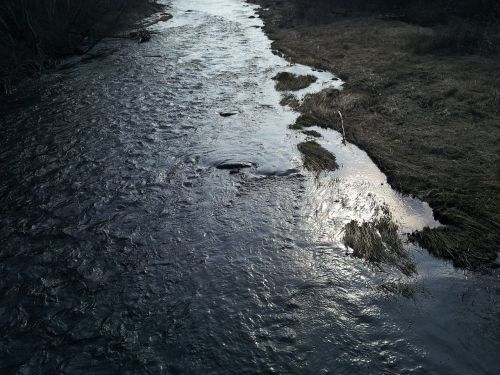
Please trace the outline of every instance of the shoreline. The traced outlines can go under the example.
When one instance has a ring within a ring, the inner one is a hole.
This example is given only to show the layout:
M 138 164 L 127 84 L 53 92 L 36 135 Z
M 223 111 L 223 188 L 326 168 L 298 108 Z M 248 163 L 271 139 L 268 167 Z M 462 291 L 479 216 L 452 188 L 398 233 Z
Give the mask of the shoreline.
M 316 125 L 339 130 L 337 111 L 341 111 L 345 119 L 347 140 L 364 149 L 385 175 L 392 187 L 429 203 L 442 226 L 412 234 L 412 239 L 438 257 L 451 260 L 456 267 L 478 270 L 498 267 L 495 262 L 500 245 L 500 127 L 500 63 L 494 58 L 471 54 L 463 55 L 416 53 L 413 48 L 415 41 L 423 35 L 432 35 L 433 29 L 398 21 L 381 19 L 364 15 L 335 14 L 327 23 L 317 24 L 295 18 L 286 2 L 271 2 L 267 0 L 251 0 L 261 6 L 259 13 L 264 22 L 264 30 L 272 42 L 272 48 L 280 52 L 290 61 L 329 71 L 338 76 L 345 82 L 344 90 L 336 94 L 324 92 L 308 97 L 297 110 L 313 119 Z
M 81 40 L 77 43 L 66 46 L 69 52 L 65 52 L 61 54 L 42 53 L 42 56 L 33 56 L 13 57 L 17 61 L 15 70 L 9 72 L 8 65 L 0 65 L 0 98 L 6 99 L 15 95 L 16 90 L 21 89 L 25 86 L 36 86 L 38 80 L 43 73 L 59 69 L 68 59 L 75 58 L 79 58 L 84 59 L 100 41 L 104 39 L 125 31 L 146 28 L 156 23 L 170 19 L 170 15 L 162 12 L 166 9 L 166 4 L 148 2 L 128 9 L 117 15 L 117 11 L 106 15 L 102 15 L 101 19 L 94 25 L 94 29 L 100 30 L 93 36 L 84 36 L 82 33 Z M 31 60 L 34 62 L 30 68 L 22 67 Z M 158 19 L 146 21 L 153 16 L 158 13 Z M 133 39 L 132 35 L 126 37 Z

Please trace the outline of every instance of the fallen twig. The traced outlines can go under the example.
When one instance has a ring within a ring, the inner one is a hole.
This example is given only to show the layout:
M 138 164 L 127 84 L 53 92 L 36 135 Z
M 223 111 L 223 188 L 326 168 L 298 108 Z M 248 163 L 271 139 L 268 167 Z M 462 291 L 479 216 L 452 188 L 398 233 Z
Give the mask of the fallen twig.
M 345 146 L 346 144 L 346 138 L 345 134 L 344 121 L 343 116 L 340 110 L 338 111 L 337 111 L 340 117 L 342 129 L 342 134 L 343 138 L 342 142 Z

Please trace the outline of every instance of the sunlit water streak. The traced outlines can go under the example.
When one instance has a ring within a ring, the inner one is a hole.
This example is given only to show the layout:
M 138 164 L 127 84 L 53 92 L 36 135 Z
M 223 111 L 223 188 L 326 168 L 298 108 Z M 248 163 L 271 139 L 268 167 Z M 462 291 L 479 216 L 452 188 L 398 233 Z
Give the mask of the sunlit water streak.
M 393 191 L 382 174 L 363 151 L 352 145 L 343 146 L 338 133 L 321 129 L 321 143 L 336 155 L 341 169 L 317 178 L 303 171 L 296 146 L 305 136 L 286 128 L 298 115 L 281 106 L 271 78 L 280 70 L 310 72 L 320 78 L 309 90 L 341 86 L 330 74 L 310 71 L 307 67 L 293 66 L 271 52 L 270 43 L 260 28 L 262 21 L 254 17 L 256 8 L 239 0 L 173 0 L 171 22 L 156 25 L 152 42 L 139 45 L 126 41 L 107 41 L 98 47 L 108 56 L 44 77 L 45 88 L 39 103 L 2 116 L 0 190 L 1 205 L 0 249 L 0 367 L 3 373 L 268 373 L 495 373 L 499 345 L 498 284 L 493 276 L 467 275 L 413 247 L 420 275 L 413 282 L 426 290 L 413 300 L 388 298 L 373 289 L 388 276 L 372 270 L 361 261 L 345 255 L 341 239 L 342 226 L 351 219 L 369 220 L 378 205 L 387 204 L 404 232 L 435 224 L 428 205 Z M 214 167 L 225 161 L 252 162 L 256 167 L 234 175 Z M 220 111 L 237 111 L 235 116 L 222 118 Z

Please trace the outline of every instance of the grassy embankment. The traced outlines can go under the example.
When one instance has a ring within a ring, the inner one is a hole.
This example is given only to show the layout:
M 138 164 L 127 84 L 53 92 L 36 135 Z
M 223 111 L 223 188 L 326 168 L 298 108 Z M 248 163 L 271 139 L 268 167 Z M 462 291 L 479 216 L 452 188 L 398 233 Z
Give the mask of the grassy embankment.
M 13 84 L 17 83 L 22 77 L 35 76 L 45 69 L 53 67 L 65 56 L 85 53 L 98 41 L 103 37 L 111 35 L 119 29 L 130 25 L 142 18 L 157 11 L 161 8 L 154 0 L 42 0 L 33 1 L 25 0 L 2 0 L 0 6 L 0 95 L 8 93 Z
M 274 48 L 279 50 L 292 61 L 331 71 L 347 82 L 343 92 L 323 92 L 309 97 L 297 108 L 303 114 L 292 127 L 300 130 L 312 124 L 339 130 L 338 110 L 344 115 L 347 139 L 365 149 L 386 175 L 393 187 L 429 202 L 443 226 L 436 229 L 426 229 L 414 235 L 414 239 L 438 256 L 452 260 L 455 265 L 472 269 L 492 265 L 500 246 L 500 30 L 493 11 L 474 14 L 457 8 L 453 12 L 443 13 L 444 8 L 427 7 L 422 11 L 409 6 L 381 12 L 360 8 L 356 2 L 322 2 L 317 0 L 298 7 L 291 1 L 257 0 L 266 9 L 261 12 Z M 297 105 L 293 98 L 289 97 L 282 102 Z M 341 9 L 332 3 L 344 5 Z M 381 0 L 364 4 L 385 2 Z

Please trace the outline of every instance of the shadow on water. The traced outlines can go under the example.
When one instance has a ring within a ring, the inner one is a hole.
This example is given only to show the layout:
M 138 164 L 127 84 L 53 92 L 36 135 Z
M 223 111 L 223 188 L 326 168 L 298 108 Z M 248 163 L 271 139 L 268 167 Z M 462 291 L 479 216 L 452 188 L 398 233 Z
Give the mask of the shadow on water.
M 298 99 L 325 87 L 341 88 L 342 83 L 330 74 L 290 64 L 272 53 L 255 8 L 241 0 L 172 0 L 172 20 L 152 26 L 155 33 L 151 42 L 139 45 L 125 40 L 105 41 L 98 49 L 118 51 L 45 76 L 41 99 L 10 112 L 2 118 L 0 189 L 1 206 L 0 249 L 0 367 L 3 373 L 253 373 L 257 372 L 414 373 L 494 373 L 499 346 L 498 281 L 491 275 L 464 274 L 411 245 L 406 245 L 416 262 L 418 275 L 403 282 L 417 292 L 412 299 L 384 293 L 378 288 L 396 280 L 390 272 L 380 272 L 348 254 L 343 242 L 343 227 L 352 220 L 370 221 L 387 205 L 402 235 L 427 225 L 437 225 L 427 204 L 393 191 L 382 174 L 365 153 L 352 144 L 343 145 L 339 133 L 312 127 L 322 136 L 316 141 L 335 155 L 339 169 L 317 175 L 304 171 L 297 145 L 308 137 L 287 127 L 298 115 L 282 105 L 272 79 L 279 71 L 314 75 L 319 79 L 296 95 Z

